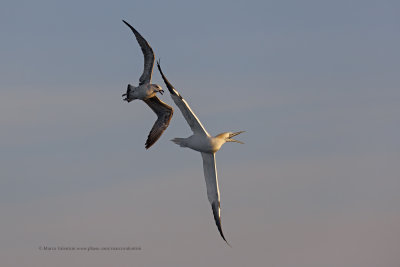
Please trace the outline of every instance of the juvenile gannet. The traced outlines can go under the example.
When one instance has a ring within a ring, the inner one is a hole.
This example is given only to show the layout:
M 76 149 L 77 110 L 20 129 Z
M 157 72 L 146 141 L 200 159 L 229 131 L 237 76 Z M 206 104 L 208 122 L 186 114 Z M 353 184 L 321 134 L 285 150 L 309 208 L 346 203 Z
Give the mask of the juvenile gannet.
M 126 93 L 121 96 L 126 96 L 123 100 L 130 102 L 136 99 L 142 100 L 155 112 L 158 117 L 151 130 L 146 141 L 145 146 L 146 149 L 150 148 L 160 137 L 168 126 L 173 114 L 173 108 L 162 101 L 156 96 L 157 91 L 163 94 L 162 86 L 155 84 L 150 84 L 151 80 L 155 58 L 154 53 L 151 47 L 148 43 L 130 24 L 123 20 L 123 21 L 133 32 L 140 46 L 144 56 L 144 69 L 139 81 L 139 86 L 137 87 L 128 84 Z
M 245 131 L 233 132 L 225 132 L 213 137 L 209 135 L 200 121 L 191 109 L 188 104 L 173 86 L 172 86 L 163 73 L 160 66 L 160 62 L 158 60 L 157 66 L 170 93 L 171 97 L 182 113 L 185 119 L 189 125 L 193 133 L 193 135 L 187 138 L 175 138 L 170 140 L 182 147 L 187 147 L 200 152 L 203 160 L 203 167 L 207 190 L 208 201 L 211 203 L 214 219 L 220 234 L 227 244 L 230 245 L 226 240 L 222 231 L 220 215 L 220 197 L 218 184 L 217 171 L 215 159 L 215 154 L 225 142 L 235 142 L 243 144 L 243 142 L 231 138 Z

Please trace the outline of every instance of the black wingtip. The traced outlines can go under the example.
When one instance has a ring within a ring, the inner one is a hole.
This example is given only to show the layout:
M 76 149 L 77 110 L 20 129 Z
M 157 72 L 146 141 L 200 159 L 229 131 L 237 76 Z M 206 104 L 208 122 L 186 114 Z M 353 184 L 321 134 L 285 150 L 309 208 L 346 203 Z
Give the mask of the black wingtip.
M 123 23 L 124 23 L 129 26 L 131 25 L 126 21 L 123 19 L 122 18 Z
M 145 145 L 145 149 L 147 150 L 154 145 L 159 138 L 159 137 L 153 140 L 151 140 L 150 135 L 146 141 Z
M 157 138 L 152 138 L 151 136 L 151 132 L 150 132 L 146 141 L 145 145 L 145 149 L 147 150 L 156 143 L 156 142 L 159 138 L 160 136 Z
M 128 26 L 130 26 L 130 24 L 123 19 L 122 20 L 123 24 L 124 23 Z
M 129 23 L 122 19 L 122 20 L 132 31 L 135 35 L 135 36 L 139 34 L 140 35 L 134 27 L 133 29 L 133 25 L 132 27 Z
M 219 215 L 219 204 L 215 202 L 213 202 L 212 205 L 212 207 L 214 219 L 220 234 L 223 239 L 227 244 L 230 248 L 232 246 L 229 244 L 224 236 L 222 229 L 220 216 Z
M 174 88 L 172 85 L 165 76 L 163 72 L 162 71 L 160 64 L 160 59 L 158 59 L 157 62 L 157 66 L 160 73 L 171 95 L 172 94 L 176 95 L 176 91 L 175 93 Z

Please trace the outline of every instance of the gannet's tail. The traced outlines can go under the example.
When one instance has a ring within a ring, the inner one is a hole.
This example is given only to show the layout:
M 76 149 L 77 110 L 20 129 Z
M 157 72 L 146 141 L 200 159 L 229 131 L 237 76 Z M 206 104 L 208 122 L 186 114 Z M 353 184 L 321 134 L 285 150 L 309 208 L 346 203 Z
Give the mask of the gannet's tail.
M 173 142 L 178 145 L 182 147 L 186 147 L 187 145 L 186 146 L 187 141 L 186 143 L 186 138 L 175 138 L 171 140 Z

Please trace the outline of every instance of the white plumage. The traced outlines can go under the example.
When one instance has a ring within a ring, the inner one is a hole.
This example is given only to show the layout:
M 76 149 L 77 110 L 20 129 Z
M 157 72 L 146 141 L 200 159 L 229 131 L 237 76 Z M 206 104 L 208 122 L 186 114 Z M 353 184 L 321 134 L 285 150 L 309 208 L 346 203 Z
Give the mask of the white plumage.
M 191 109 L 188 104 L 178 92 L 170 83 L 161 70 L 160 63 L 156 62 L 161 75 L 170 93 L 171 97 L 182 113 L 185 119 L 189 125 L 193 133 L 193 135 L 187 138 L 175 138 L 171 140 L 182 147 L 187 147 L 200 152 L 202 156 L 204 173 L 206 183 L 208 199 L 212 207 L 214 218 L 219 231 L 222 238 L 227 242 L 222 231 L 220 215 L 220 196 L 218 184 L 217 171 L 216 167 L 215 154 L 225 142 L 232 142 L 243 143 L 232 138 L 233 137 L 243 132 L 244 131 L 236 132 L 224 132 L 214 137 L 209 134 Z

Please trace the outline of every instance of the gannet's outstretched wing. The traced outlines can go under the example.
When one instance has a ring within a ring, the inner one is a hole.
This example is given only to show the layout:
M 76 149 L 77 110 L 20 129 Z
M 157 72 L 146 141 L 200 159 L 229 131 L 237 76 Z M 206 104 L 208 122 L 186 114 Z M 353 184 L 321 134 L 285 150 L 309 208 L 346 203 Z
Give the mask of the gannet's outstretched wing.
M 190 127 L 194 134 L 202 134 L 208 136 L 209 136 L 208 132 L 205 129 L 201 123 L 188 104 L 179 93 L 170 83 L 163 73 L 160 66 L 160 62 L 158 60 L 157 65 L 157 66 L 168 89 L 170 93 L 171 97 L 180 110 Z
M 201 153 L 203 159 L 203 163 L 204 175 L 206 183 L 208 200 L 211 203 L 214 219 L 220 234 L 227 244 L 230 245 L 226 240 L 222 231 L 220 213 L 220 197 L 218 183 L 217 172 L 215 158 L 215 154 L 207 153 Z
M 168 126 L 172 117 L 173 113 L 173 108 L 160 100 L 157 96 L 152 97 L 143 101 L 157 114 L 158 118 L 154 124 L 148 136 L 148 138 L 145 145 L 146 149 L 150 148 L 160 137 L 165 130 Z
M 142 74 L 139 80 L 139 85 L 145 84 L 146 83 L 150 83 L 152 77 L 152 73 L 155 59 L 154 53 L 151 47 L 145 39 L 141 36 L 139 32 L 138 32 L 128 23 L 124 20 L 122 20 L 132 31 L 134 34 L 140 46 L 144 56 L 144 69 Z

